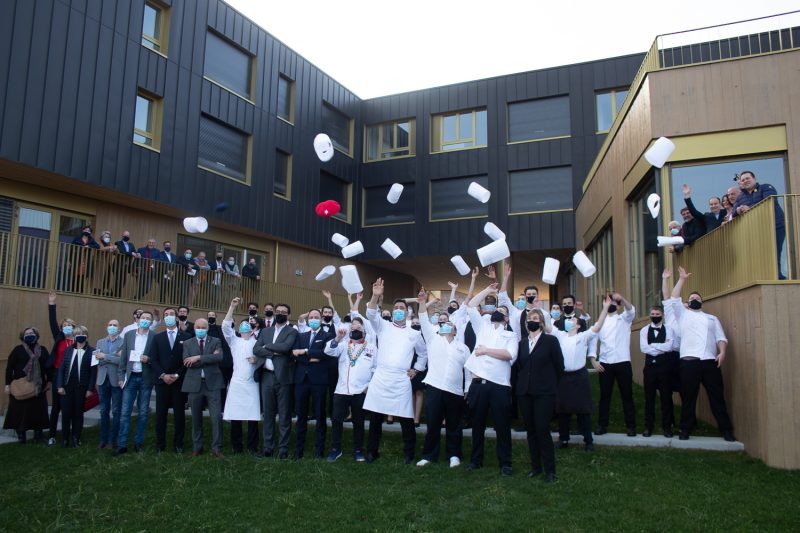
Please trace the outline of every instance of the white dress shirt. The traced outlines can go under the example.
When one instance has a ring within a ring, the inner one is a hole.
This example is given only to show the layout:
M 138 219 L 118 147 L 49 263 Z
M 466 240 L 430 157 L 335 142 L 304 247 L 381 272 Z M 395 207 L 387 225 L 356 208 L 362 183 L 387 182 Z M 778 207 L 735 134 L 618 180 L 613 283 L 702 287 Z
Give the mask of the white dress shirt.
M 338 358 L 338 381 L 334 392 L 335 394 L 351 396 L 363 393 L 367 388 L 374 372 L 377 361 L 377 348 L 374 344 L 367 341 L 357 342 L 345 337 L 339 342 L 334 338 L 327 343 L 324 349 L 325 355 Z M 351 354 L 356 359 L 351 361 Z
M 665 326 L 662 320 L 661 326 L 657 327 L 653 326 L 652 322 L 644 327 L 640 331 L 640 351 L 645 354 L 655 357 L 675 350 L 674 335 L 673 328 Z M 666 340 L 662 343 L 648 343 L 648 338 L 649 330 L 652 326 L 656 329 L 666 328 Z
M 509 322 L 513 331 L 516 335 L 519 343 L 523 336 L 527 336 L 527 331 L 521 331 L 521 317 L 523 310 L 518 309 L 510 299 L 506 291 L 502 291 L 498 293 L 498 305 L 507 307 L 509 314 Z M 552 324 L 552 318 L 548 312 L 538 307 L 542 312 L 545 319 L 545 323 L 549 328 Z M 531 304 L 527 304 L 524 310 L 526 313 L 535 308 Z
M 630 347 L 631 325 L 635 316 L 635 309 L 632 305 L 630 310 L 624 310 L 622 314 L 615 313 L 606 317 L 604 324 L 598 335 L 600 346 L 600 351 L 599 362 L 611 364 L 626 362 L 630 362 Z
M 455 338 L 449 342 L 446 337 L 437 333 L 438 326 L 433 326 L 429 321 L 427 313 L 420 313 L 419 317 L 422 325 L 422 334 L 427 346 L 428 360 L 428 371 L 423 383 L 444 391 L 461 396 L 464 392 L 463 381 L 463 367 L 470 354 L 468 347 Z
M 717 358 L 717 343 L 721 341 L 728 342 L 718 318 L 705 312 L 686 309 L 680 298 L 676 297 L 664 301 L 665 314 L 677 325 L 677 332 L 680 337 L 680 358 L 688 357 L 697 358 L 704 360 L 712 360 Z
M 136 331 L 134 349 L 140 355 L 148 355 L 144 353 L 149 333 L 148 331 L 143 334 Z M 131 372 L 142 372 L 142 362 L 132 362 Z
M 138 326 L 135 322 L 124 327 L 120 334 L 123 338 L 127 332 L 138 329 Z M 149 327 L 150 331 L 155 331 L 160 324 L 160 320 L 154 319 Z
M 467 312 L 476 335 L 476 347 L 480 345 L 494 349 L 506 349 L 512 357 L 510 361 L 502 360 L 488 355 L 476 356 L 474 350 L 465 363 L 465 367 L 474 377 L 484 379 L 500 385 L 510 386 L 510 374 L 511 368 L 517 357 L 518 351 L 518 341 L 514 332 L 505 330 L 503 326 L 485 322 L 475 307 L 468 307 Z
M 557 328 L 553 328 L 551 334 L 557 338 L 560 344 L 564 360 L 564 372 L 573 372 L 584 368 L 586 365 L 587 352 L 590 359 L 597 356 L 593 353 L 588 353 L 589 346 L 593 346 L 597 335 L 594 331 L 590 329 L 572 335 Z
M 382 319 L 378 310 L 367 308 L 367 317 L 377 337 L 379 364 L 386 367 L 407 370 L 411 368 L 411 363 L 415 350 L 418 356 L 414 368 L 418 371 L 424 371 L 427 366 L 427 351 L 421 333 L 407 326 L 403 327 L 398 326 L 393 322 L 386 321 Z

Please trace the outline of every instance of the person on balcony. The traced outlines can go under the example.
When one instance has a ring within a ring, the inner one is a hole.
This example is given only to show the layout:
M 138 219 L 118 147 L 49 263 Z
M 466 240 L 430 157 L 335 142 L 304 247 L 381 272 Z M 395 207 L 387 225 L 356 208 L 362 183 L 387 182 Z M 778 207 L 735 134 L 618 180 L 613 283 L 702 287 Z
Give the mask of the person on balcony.
M 115 270 L 116 263 L 114 255 L 118 252 L 116 245 L 112 243 L 111 234 L 110 230 L 105 230 L 101 235 L 99 250 L 105 252 L 100 258 L 98 279 L 95 283 L 94 294 L 108 297 L 114 295 L 111 287 L 114 276 L 118 275 Z
M 160 259 L 170 265 L 164 270 L 160 293 L 160 299 L 161 303 L 166 303 L 176 298 L 174 287 L 174 283 L 178 261 L 178 257 L 171 252 L 171 241 L 164 241 Z
M 756 180 L 755 174 L 752 171 L 746 170 L 739 174 L 739 184 L 741 191 L 736 200 L 734 207 L 733 217 L 742 215 L 746 213 L 754 206 L 770 196 L 778 196 L 776 189 L 770 184 L 759 184 Z M 784 213 L 776 198 L 774 205 L 776 245 L 779 279 L 786 279 L 781 269 L 781 263 L 780 259 L 782 250 L 786 235 Z
M 184 301 L 189 306 L 193 305 L 194 295 L 196 291 L 196 286 L 197 270 L 191 249 L 186 249 L 182 257 L 178 257 L 178 264 L 184 267 L 185 271 L 185 276 L 178 276 L 179 289 L 177 298 Z
M 124 230 L 120 240 L 115 242 L 119 254 L 117 265 L 117 273 L 115 287 L 115 297 L 121 297 L 127 280 L 127 276 L 132 273 L 133 265 L 133 259 L 140 257 L 134 244 L 130 239 L 130 231 Z
M 62 280 L 62 285 L 64 285 L 64 290 L 75 292 L 82 293 L 87 279 L 91 280 L 93 273 L 93 266 L 94 258 L 88 250 L 99 250 L 101 246 L 93 239 L 91 226 L 87 225 L 82 229 L 81 235 L 75 237 L 70 243 L 74 246 L 69 250 L 71 270 L 71 279 Z
M 161 251 L 156 246 L 156 240 L 153 238 L 148 239 L 146 247 L 140 248 L 138 251 L 141 259 L 139 267 L 139 290 L 137 298 L 139 301 L 150 291 L 155 277 L 156 261 L 161 261 Z
M 682 189 L 686 206 L 695 220 L 702 220 L 706 233 L 718 228 L 724 220 L 727 212 L 722 206 L 722 200 L 718 197 L 712 197 L 708 200 L 710 212 L 702 213 L 695 207 L 691 198 L 691 189 L 687 184 L 683 184 Z

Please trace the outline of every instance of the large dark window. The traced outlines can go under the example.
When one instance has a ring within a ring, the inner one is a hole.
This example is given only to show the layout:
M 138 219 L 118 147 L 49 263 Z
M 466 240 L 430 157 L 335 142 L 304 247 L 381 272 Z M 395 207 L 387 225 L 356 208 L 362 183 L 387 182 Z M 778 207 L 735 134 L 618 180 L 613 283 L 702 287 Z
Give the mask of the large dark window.
M 280 75 L 278 79 L 278 92 L 277 113 L 279 117 L 291 123 L 294 122 L 294 82 L 288 78 L 282 75 Z
M 567 209 L 573 208 L 572 195 L 572 176 L 571 167 L 560 167 L 514 171 L 509 173 L 509 214 L 516 214 Z
M 291 199 L 291 185 L 292 163 L 292 155 L 277 149 L 276 152 L 274 186 L 274 193 L 287 199 Z
M 479 176 L 433 180 L 429 183 L 431 187 L 430 204 L 430 220 L 441 220 L 461 218 L 481 217 L 488 216 L 488 203 L 484 204 L 469 195 L 467 191 L 471 182 L 475 182 L 488 189 L 488 176 Z
M 396 204 L 389 203 L 386 198 L 391 186 L 368 187 L 364 189 L 364 215 L 363 226 L 413 222 L 415 218 L 415 205 L 414 200 L 415 188 L 413 183 L 405 183 L 402 195 Z
M 202 116 L 200 120 L 198 164 L 203 167 L 243 182 L 247 182 L 248 152 L 248 135 L 206 116 Z
M 206 39 L 204 75 L 222 86 L 239 95 L 250 98 L 252 92 L 251 81 L 251 56 L 218 35 L 209 31 Z
M 341 205 L 341 211 L 334 217 L 350 223 L 350 184 L 347 182 L 325 171 L 321 171 L 320 176 L 319 197 L 320 201 L 329 200 L 335 200 Z
M 514 142 L 529 141 L 568 136 L 570 135 L 570 119 L 569 96 L 558 96 L 512 103 L 508 103 L 508 142 Z
M 323 131 L 329 136 L 335 148 L 349 155 L 352 155 L 351 151 L 352 137 L 352 119 L 329 104 L 323 102 L 322 112 Z

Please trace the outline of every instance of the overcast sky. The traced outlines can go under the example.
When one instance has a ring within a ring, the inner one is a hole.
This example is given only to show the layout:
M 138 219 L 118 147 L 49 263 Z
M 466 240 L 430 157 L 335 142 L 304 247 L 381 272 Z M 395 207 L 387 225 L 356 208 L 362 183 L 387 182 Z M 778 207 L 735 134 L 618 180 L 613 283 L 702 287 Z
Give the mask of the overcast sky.
M 657 35 L 791 11 L 798 8 L 797 0 L 724 1 L 718 0 L 681 0 L 666 2 L 647 2 L 639 0 L 594 1 L 464 0 L 341 1 L 299 0 L 284 2 L 257 0 L 226 0 L 234 7 L 362 98 L 367 98 L 512 73 L 646 51 Z M 798 25 L 798 16 L 792 16 L 792 21 Z

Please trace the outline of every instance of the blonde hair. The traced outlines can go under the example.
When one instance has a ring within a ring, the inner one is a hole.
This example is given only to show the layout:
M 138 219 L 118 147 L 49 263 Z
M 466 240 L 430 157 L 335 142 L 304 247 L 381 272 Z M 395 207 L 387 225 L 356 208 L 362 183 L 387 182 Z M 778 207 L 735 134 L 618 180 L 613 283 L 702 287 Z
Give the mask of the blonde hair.
M 74 336 L 76 336 L 82 334 L 87 336 L 88 339 L 88 329 L 86 326 L 82 325 L 77 325 L 79 326 L 74 326 L 73 335 Z
M 531 315 L 535 314 L 536 315 L 540 318 L 540 322 L 543 324 L 547 323 L 545 322 L 544 313 L 539 309 L 534 308 L 534 309 L 529 310 L 527 314 L 526 319 L 531 319 Z

